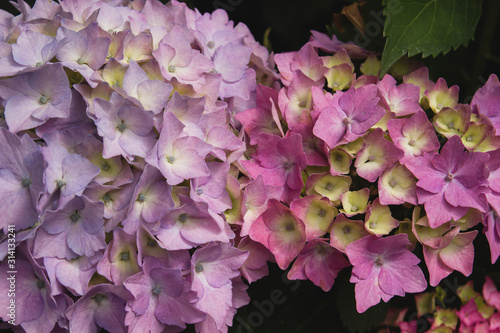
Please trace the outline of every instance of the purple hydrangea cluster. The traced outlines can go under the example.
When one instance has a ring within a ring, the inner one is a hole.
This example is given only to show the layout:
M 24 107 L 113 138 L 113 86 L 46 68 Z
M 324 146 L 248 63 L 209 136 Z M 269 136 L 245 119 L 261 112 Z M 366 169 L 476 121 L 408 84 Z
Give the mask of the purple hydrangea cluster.
M 257 43 L 244 24 L 234 24 L 223 10 L 202 14 L 175 0 L 165 5 L 156 0 L 134 1 L 63 0 L 58 2 L 37 0 L 32 9 L 23 1 L 17 1 L 18 17 L 1 10 L 0 81 L 0 206 L 2 210 L 0 252 L 1 319 L 5 328 L 14 325 L 27 332 L 77 331 L 93 333 L 102 329 L 111 332 L 179 332 L 192 323 L 198 332 L 226 332 L 237 310 L 249 302 L 243 277 L 250 283 L 267 274 L 268 250 L 248 237 L 239 238 L 236 222 L 227 217 L 235 199 L 232 194 L 240 189 L 238 165 L 246 149 L 233 114 L 256 107 L 257 81 L 271 86 L 278 77 L 272 57 L 266 48 Z M 258 187 L 252 195 L 248 192 L 258 203 Z M 7 297 L 13 284 L 15 297 Z
M 202 14 L 175 0 L 164 5 L 157 0 L 92 0 L 36 1 L 32 9 L 20 0 L 18 17 L 0 11 L 0 206 L 2 210 L 0 244 L 0 289 L 5 296 L 11 285 L 9 272 L 15 271 L 15 316 L 9 312 L 10 298 L 0 296 L 0 319 L 30 332 L 72 331 L 149 332 L 178 332 L 193 324 L 197 332 L 227 332 L 237 309 L 249 303 L 247 287 L 268 274 L 268 261 L 288 270 L 288 279 L 309 280 L 328 292 L 342 269 L 353 266 L 350 281 L 354 283 L 357 309 L 361 313 L 382 300 L 426 290 L 428 281 L 413 250 L 421 245 L 432 287 L 455 270 L 470 276 L 474 259 L 473 241 L 482 225 L 491 249 L 492 264 L 500 255 L 500 122 L 496 120 L 500 95 L 499 79 L 493 75 L 468 104 L 458 103 L 458 86 L 448 87 L 443 78 L 432 83 L 426 67 L 407 68 L 407 73 L 379 76 L 380 63 L 373 53 L 313 30 L 311 40 L 298 51 L 274 55 L 256 41 L 243 23 L 234 24 L 223 10 Z

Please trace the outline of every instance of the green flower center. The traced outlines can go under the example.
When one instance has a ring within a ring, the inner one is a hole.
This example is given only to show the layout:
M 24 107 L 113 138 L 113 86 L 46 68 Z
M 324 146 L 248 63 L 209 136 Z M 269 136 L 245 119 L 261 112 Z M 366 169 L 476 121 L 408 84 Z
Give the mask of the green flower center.
M 91 298 L 98 304 L 99 304 L 107 297 L 103 294 L 99 293 L 97 294 L 93 297 Z
M 122 121 L 116 128 L 118 131 L 123 132 L 126 130 L 126 126 L 123 121 L 122 119 Z
M 178 219 L 181 223 L 185 223 L 186 222 L 188 217 L 187 214 L 183 213 L 184 214 L 179 215 Z
M 37 282 L 37 286 L 40 290 L 41 289 L 45 287 L 45 282 L 43 280 L 39 279 Z
M 101 166 L 101 170 L 106 171 L 110 170 L 111 167 L 110 166 L 107 162 L 103 162 Z
M 23 180 L 21 182 L 22 186 L 25 188 L 29 187 L 31 183 L 31 180 L 28 178 L 23 178 Z
M 161 288 L 159 286 L 155 285 L 152 289 L 151 292 L 152 290 L 153 295 L 158 296 L 161 292 Z
M 47 104 L 47 103 L 49 100 L 46 96 L 42 95 L 39 100 L 39 103 L 43 105 Z
M 74 223 L 78 222 L 81 218 L 81 217 L 78 213 L 78 211 L 74 211 L 76 212 L 74 213 L 70 216 L 70 220 Z

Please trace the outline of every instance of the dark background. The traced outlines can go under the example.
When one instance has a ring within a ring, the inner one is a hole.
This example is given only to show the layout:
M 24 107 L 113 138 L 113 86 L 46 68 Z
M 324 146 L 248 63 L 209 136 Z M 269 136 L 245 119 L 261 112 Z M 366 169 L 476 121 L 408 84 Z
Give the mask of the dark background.
M 350 267 L 341 271 L 331 291 L 326 293 L 308 281 L 288 281 L 285 274 L 274 264 L 270 264 L 270 276 L 252 284 L 248 290 L 252 303 L 240 309 L 234 319 L 234 325 L 229 332 L 246 333 L 285 332 L 289 333 L 316 332 L 349 332 L 345 325 L 362 332 L 363 327 L 383 320 L 388 307 L 384 302 L 359 316 L 355 310 L 353 285 L 348 282 L 350 275 Z M 311 29 L 327 33 L 327 26 L 331 26 L 334 13 L 340 13 L 341 9 L 353 1 L 331 0 L 184 0 L 192 8 L 198 8 L 200 12 L 211 12 L 217 8 L 224 8 L 232 21 L 245 23 L 258 41 L 263 42 L 265 30 L 271 28 L 269 38 L 274 52 L 297 51 L 309 38 Z M 485 83 L 491 73 L 500 73 L 500 25 L 498 20 L 500 12 L 500 0 L 484 0 L 483 5 L 483 14 L 478 24 L 474 39 L 468 46 L 434 58 L 419 59 L 430 69 L 431 79 L 435 81 L 439 77 L 444 77 L 449 85 L 459 84 L 460 89 L 460 101 L 470 102 L 474 92 Z M 478 292 L 486 274 L 492 276 L 498 285 L 500 272 L 499 265 L 491 265 L 489 251 L 486 240 L 480 229 L 480 233 L 474 242 L 476 246 L 475 269 L 471 277 L 474 281 Z M 442 282 L 441 286 L 449 293 L 446 301 L 448 306 L 457 306 L 459 302 L 453 291 L 468 280 L 462 274 L 455 272 Z M 379 13 L 382 9 L 381 0 L 373 0 L 360 9 L 366 22 L 375 20 L 371 12 Z M 406 318 L 411 318 L 414 313 L 413 296 L 403 298 L 395 297 L 390 301 L 391 305 L 410 308 Z M 338 37 L 346 42 L 354 37 L 357 31 L 344 16 L 340 24 L 346 31 Z M 384 45 L 381 25 L 380 31 L 371 38 L 368 48 L 381 53 Z M 10 12 L 15 12 L 6 0 L 1 0 L 0 6 Z M 422 319 L 418 324 L 419 333 L 429 328 Z M 271 301 L 276 294 L 280 295 L 278 304 Z M 421 251 L 417 246 L 416 254 L 423 258 Z M 425 264 L 421 262 L 420 266 L 427 275 Z M 191 326 L 188 331 L 195 331 Z
M 355 1 L 334 0 L 185 0 L 190 8 L 197 8 L 202 12 L 210 12 L 218 8 L 224 8 L 235 23 L 241 22 L 245 23 L 258 41 L 263 42 L 264 33 L 267 28 L 271 28 L 270 39 L 274 52 L 297 51 L 310 37 L 310 30 L 316 30 L 322 32 L 327 32 L 326 25 L 332 26 L 333 13 L 340 13 L 343 7 Z M 440 77 L 444 77 L 450 86 L 456 84 L 460 86 L 460 101 L 469 102 L 474 92 L 485 83 L 491 73 L 500 73 L 500 26 L 499 22 L 500 6 L 500 0 L 483 0 L 483 13 L 478 24 L 474 39 L 467 47 L 462 47 L 445 55 L 423 59 L 424 64 L 430 68 L 431 78 L 435 81 Z M 370 0 L 360 8 L 365 22 L 378 21 L 371 15 L 372 11 L 379 13 L 382 9 L 381 0 Z M 346 32 L 338 37 L 345 42 L 352 40 L 357 31 L 344 16 L 341 23 Z M 368 48 L 374 51 L 383 52 L 384 40 L 381 27 L 380 32 L 372 38 Z

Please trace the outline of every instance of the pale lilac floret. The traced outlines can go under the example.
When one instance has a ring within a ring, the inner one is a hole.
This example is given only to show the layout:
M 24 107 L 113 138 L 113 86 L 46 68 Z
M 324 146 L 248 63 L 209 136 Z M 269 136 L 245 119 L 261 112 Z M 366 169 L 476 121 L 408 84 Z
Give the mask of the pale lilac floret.
M 358 312 L 362 313 L 372 306 L 378 304 L 381 299 L 385 302 L 389 301 L 393 296 L 403 296 L 407 293 L 415 293 L 424 291 L 427 286 L 424 274 L 418 265 L 420 261 L 408 248 L 409 243 L 407 235 L 405 233 L 380 238 L 374 235 L 364 237 L 346 246 L 346 254 L 353 267 L 350 281 L 356 284 L 355 288 L 356 306 Z
M 189 270 L 190 266 L 190 255 L 189 250 L 170 251 L 162 247 L 161 242 L 144 226 L 140 226 L 136 234 L 136 243 L 138 252 L 137 257 L 137 262 L 142 263 L 146 257 L 150 256 L 159 259 L 162 265 L 163 266 L 168 268 L 179 269 L 183 271 Z
M 221 213 L 231 208 L 231 199 L 227 190 L 226 191 L 227 177 L 230 167 L 230 165 L 226 163 L 216 162 L 207 162 L 207 166 L 210 171 L 210 176 L 196 178 L 191 181 L 191 186 L 190 195 L 193 200 L 207 203 L 210 210 L 216 213 Z
M 38 218 L 37 202 L 44 189 L 43 176 L 44 160 L 39 146 L 30 139 L 28 135 L 24 135 L 20 138 L 4 128 L 0 128 L 0 208 L 2 212 L 2 216 L 0 226 L 6 235 L 8 225 L 14 225 L 18 231 L 35 224 Z
M 125 184 L 121 187 L 110 185 L 102 185 L 95 182 L 88 186 L 82 194 L 87 197 L 92 201 L 97 202 L 101 201 L 104 205 L 104 212 L 103 216 L 105 219 L 105 232 L 110 232 L 122 222 L 126 216 L 129 204 L 131 201 L 135 185 L 137 181 L 138 177 L 135 177 L 134 182 Z
M 189 290 L 189 283 L 182 274 L 180 270 L 163 267 L 158 259 L 151 257 L 146 257 L 143 266 L 143 271 L 136 274 L 128 278 L 124 282 L 124 286 L 133 295 L 133 299 L 128 302 L 125 324 L 133 331 L 145 330 L 153 332 L 161 332 L 167 326 L 176 326 L 179 328 L 186 328 L 186 323 L 191 324 L 199 322 L 206 317 L 205 313 L 197 309 L 194 304 L 197 300 L 195 292 Z
M 122 285 L 100 284 L 89 289 L 87 293 L 65 312 L 65 316 L 69 321 L 69 329 L 76 331 L 84 331 L 93 332 L 103 328 L 109 332 L 125 332 L 126 328 L 124 323 L 126 314 L 125 309 L 126 302 L 131 299 L 131 295 Z
M 250 284 L 268 275 L 269 271 L 267 262 L 272 260 L 273 255 L 270 251 L 261 244 L 250 239 L 250 237 L 244 237 L 238 244 L 237 248 L 243 251 L 247 251 L 249 254 L 247 258 L 242 266 L 240 270 L 242 275 Z
M 242 42 L 243 37 L 246 37 L 243 33 L 236 31 L 233 26 L 233 22 L 229 20 L 227 12 L 221 9 L 217 9 L 211 13 L 205 13 L 201 16 L 197 18 L 194 24 L 196 28 L 194 32 L 195 37 L 198 39 L 202 47 L 204 55 L 210 58 L 214 57 L 214 52 L 220 47 L 235 42 Z
M 57 59 L 65 66 L 79 72 L 86 80 L 91 87 L 95 87 L 99 80 L 93 77 L 95 71 L 99 69 L 105 62 L 108 54 L 108 49 L 111 41 L 109 37 L 100 37 L 97 22 L 93 22 L 80 31 L 75 31 L 61 27 L 57 33 L 57 40 L 65 39 L 67 42 L 59 50 L 56 55 Z
M 219 47 L 215 52 L 213 58 L 214 68 L 216 72 L 221 74 L 222 80 L 219 91 L 220 98 L 237 97 L 247 100 L 250 98 L 250 93 L 256 89 L 256 83 L 255 72 L 247 67 L 252 53 L 252 49 L 246 46 L 233 43 Z
M 176 26 L 162 39 L 157 49 L 153 51 L 153 55 L 160 66 L 162 74 L 165 80 L 169 81 L 175 78 L 182 84 L 190 84 L 197 88 L 204 83 L 203 73 L 207 72 L 214 67 L 213 62 L 197 50 L 193 49 L 188 41 L 192 37 L 192 33 L 188 30 L 180 26 Z
M 63 208 L 53 211 L 47 211 L 45 214 L 45 220 L 38 230 L 35 238 L 34 255 L 37 259 L 45 256 L 70 259 L 74 259 L 78 256 L 92 256 L 106 247 L 104 229 L 104 221 L 102 217 L 104 209 L 102 202 L 95 203 L 90 201 L 85 197 L 74 197 Z
M 159 171 L 159 170 L 147 164 L 134 190 L 129 206 L 126 217 L 122 222 L 125 232 L 134 233 L 141 224 L 151 224 L 159 221 L 168 211 L 174 207 L 174 203 L 171 195 L 172 187 L 166 183 L 165 179 Z
M 165 107 L 165 113 L 170 112 L 174 113 L 178 120 L 185 126 L 184 131 L 192 135 L 202 135 L 201 130 L 199 127 L 201 118 L 206 106 L 206 97 L 197 98 L 179 94 L 179 92 L 174 92 L 168 101 Z M 161 120 L 160 123 L 164 120 Z
M 298 52 L 288 52 L 276 54 L 275 59 L 277 66 L 281 76 L 281 81 L 285 86 L 289 86 L 293 79 L 294 72 L 298 70 L 307 76 L 319 86 L 323 86 L 325 80 L 324 75 L 326 70 L 321 59 L 310 43 L 306 43 Z
M 456 220 L 464 216 L 469 208 L 475 208 L 483 212 L 487 212 L 488 206 L 485 194 L 489 192 L 487 185 L 488 170 L 485 163 L 489 158 L 489 154 L 476 152 L 467 152 L 459 136 L 452 136 L 445 144 L 440 152 L 425 153 L 405 165 L 417 177 L 417 195 L 419 204 L 424 204 L 430 226 L 435 228 L 447 222 L 451 219 Z
M 84 1 L 78 0 L 66 0 L 61 2 L 61 7 L 63 11 L 72 14 L 72 19 L 77 22 L 83 24 L 94 12 L 94 11 L 98 9 L 98 4 L 93 1 L 83 0 Z
M 12 273 L 7 273 L 11 270 L 6 259 L 0 265 L 0 289 L 6 293 L 4 297 L 0 297 L 0 303 L 1 307 L 0 318 L 6 322 L 12 319 L 8 314 L 10 313 L 9 308 L 12 299 L 15 299 L 15 317 L 13 318 L 16 325 L 20 325 L 27 333 L 47 332 L 51 332 L 64 312 L 73 302 L 67 295 L 60 295 L 52 296 L 52 291 L 50 283 L 43 267 L 38 264 L 33 258 L 29 252 L 25 242 L 22 245 L 16 248 L 16 264 L 15 262 L 16 273 L 14 274 L 15 298 L 8 297 L 7 292 L 11 287 L 12 278 Z
M 150 80 L 143 69 L 133 60 L 131 60 L 123 79 L 123 89 L 126 93 L 126 97 L 132 100 L 137 106 L 141 107 L 145 110 L 151 111 L 155 114 L 159 114 L 163 109 L 169 98 L 173 88 L 171 84 L 158 80 Z
M 50 64 L 36 71 L 24 74 L 0 81 L 0 97 L 5 100 L 5 118 L 10 131 L 15 133 L 24 130 L 36 127 L 44 123 L 51 118 L 65 118 L 69 116 L 70 112 L 71 93 L 67 76 L 61 64 Z
M 64 259 L 60 259 L 53 257 L 45 257 L 43 263 L 48 275 L 53 285 L 56 281 L 68 289 L 74 296 L 83 296 L 87 291 L 90 280 L 96 271 L 97 264 L 102 256 L 101 252 L 97 252 L 96 254 L 90 257 L 82 256 L 70 260 Z
M 205 157 L 213 147 L 197 137 L 187 135 L 183 132 L 184 126 L 172 112 L 165 112 L 164 117 L 163 124 L 160 136 L 152 151 L 146 157 L 146 162 L 158 168 L 165 177 L 169 185 L 176 185 L 180 183 L 185 179 L 189 179 L 206 176 L 210 174 L 209 170 L 205 162 Z
M 0 76 L 5 77 L 15 75 L 19 73 L 24 70 L 25 70 L 25 66 L 20 65 L 14 61 L 12 54 L 12 44 L 4 41 L 3 35 L 8 33 L 8 31 L 2 32 L 1 30 L 0 35 Z
M 226 316 L 233 306 L 233 290 L 232 279 L 238 277 L 240 274 L 239 270 L 247 258 L 249 253 L 235 248 L 228 244 L 212 242 L 196 250 L 192 257 L 191 263 L 192 288 L 198 295 L 199 299 L 196 304 L 196 308 L 208 314 L 207 319 L 212 319 L 220 332 L 226 323 Z
M 94 99 L 94 107 L 96 118 L 95 123 L 103 140 L 104 145 L 103 152 L 103 157 L 108 158 L 121 155 L 131 161 L 135 156 L 144 157 L 151 151 L 156 141 L 156 135 L 153 126 L 152 112 L 148 112 L 136 106 L 116 93 L 112 93 L 110 102 L 99 98 Z
M 138 264 L 136 239 L 135 235 L 128 234 L 120 228 L 115 228 L 113 231 L 113 239 L 109 242 L 103 255 L 97 266 L 97 272 L 111 281 L 116 285 L 121 285 L 125 279 L 141 271 L 141 269 Z
M 225 221 L 218 215 L 212 212 L 208 209 L 208 205 L 204 202 L 197 202 L 188 197 L 180 196 L 180 206 L 169 211 L 161 220 L 161 227 L 156 231 L 156 235 L 162 244 L 162 246 L 168 250 L 173 250 L 190 249 L 204 243 L 211 241 L 216 241 L 229 242 L 228 234 L 225 229 L 226 228 Z
M 51 60 L 59 50 L 67 41 L 64 39 L 57 40 L 52 37 L 32 31 L 33 30 L 24 29 L 19 36 L 16 43 L 12 45 L 12 52 L 13 58 L 18 64 L 29 67 L 40 67 Z
M 49 162 L 44 173 L 44 180 L 46 191 L 52 193 L 59 189 L 62 197 L 68 197 L 75 194 L 81 194 L 87 185 L 91 182 L 94 177 L 100 173 L 100 169 L 80 154 L 71 153 L 65 148 L 54 142 L 49 141 L 48 146 L 42 148 L 42 152 L 45 160 Z

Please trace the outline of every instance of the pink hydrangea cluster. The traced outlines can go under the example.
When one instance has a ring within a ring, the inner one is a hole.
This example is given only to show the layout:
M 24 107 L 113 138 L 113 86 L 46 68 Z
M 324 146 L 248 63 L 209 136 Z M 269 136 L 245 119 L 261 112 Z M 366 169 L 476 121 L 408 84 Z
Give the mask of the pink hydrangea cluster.
M 455 332 L 466 333 L 500 333 L 500 293 L 490 277 L 486 276 L 481 292 L 476 292 L 472 281 L 458 287 L 455 294 L 447 295 L 446 291 L 439 287 L 431 291 L 415 295 L 416 311 L 413 315 L 408 316 L 410 312 L 408 308 L 403 309 L 391 308 L 383 324 L 384 328 L 377 332 L 382 333 L 400 332 L 411 333 L 424 332 L 429 333 L 451 333 Z M 458 306 L 452 306 L 449 301 L 459 299 Z M 410 316 L 411 320 L 405 319 Z
M 449 87 L 443 79 L 432 82 L 425 67 L 379 79 L 379 63 L 376 56 L 356 46 L 318 32 L 298 51 L 274 55 L 256 41 L 244 24 L 234 24 L 223 10 L 202 14 L 175 0 L 164 5 L 157 0 L 92 0 L 36 1 L 32 9 L 21 0 L 17 1 L 19 16 L 0 11 L 0 206 L 2 210 L 0 248 L 0 289 L 6 296 L 15 270 L 15 316 L 9 311 L 10 297 L 0 297 L 0 318 L 29 332 L 82 331 L 178 332 L 193 324 L 197 332 L 227 332 L 237 309 L 249 303 L 247 285 L 268 275 L 267 261 L 274 262 L 293 279 L 309 280 L 328 292 L 341 270 L 349 266 L 359 313 L 382 301 L 426 290 L 428 282 L 413 249 L 422 245 L 429 283 L 434 286 L 455 270 L 470 276 L 474 259 L 473 241 L 482 226 L 490 245 L 492 264 L 500 257 L 500 124 L 497 120 L 500 84 L 493 74 L 468 105 L 458 103 L 458 86 Z
M 475 95 L 469 105 L 458 102 L 458 86 L 448 87 L 444 79 L 431 82 L 427 68 L 413 63 L 401 73 L 379 77 L 380 62 L 375 55 L 317 32 L 310 39 L 299 51 L 277 54 L 274 58 L 280 73 L 281 88 L 273 89 L 261 86 L 257 88 L 257 107 L 237 114 L 235 118 L 242 123 L 249 159 L 240 161 L 252 184 L 257 182 L 279 190 L 265 193 L 267 203 L 266 208 L 248 217 L 242 201 L 243 223 L 241 232 L 270 250 L 282 270 L 291 266 L 288 279 L 308 279 L 325 290 L 330 290 L 339 271 L 352 265 L 350 281 L 354 283 L 357 311 L 363 312 L 382 300 L 386 302 L 393 297 L 424 291 L 428 285 L 437 286 L 443 278 L 456 271 L 468 276 L 472 273 L 474 258 L 474 240 L 481 227 L 489 242 L 492 265 L 500 256 L 499 181 L 496 177 L 500 150 L 499 124 L 495 121 L 500 95 L 500 83 L 494 74 Z M 429 279 L 419 265 L 420 259 L 412 252 L 417 245 L 422 248 Z

